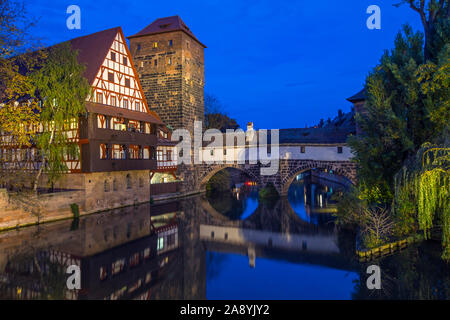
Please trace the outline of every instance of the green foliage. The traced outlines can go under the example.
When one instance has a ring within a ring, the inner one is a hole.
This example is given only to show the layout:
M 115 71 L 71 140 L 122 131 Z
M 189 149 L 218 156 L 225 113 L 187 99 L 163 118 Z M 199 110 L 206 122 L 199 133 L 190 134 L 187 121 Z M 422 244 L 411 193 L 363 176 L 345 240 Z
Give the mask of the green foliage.
M 443 258 L 450 259 L 450 211 L 449 207 L 450 191 L 450 148 L 440 148 L 427 143 L 422 147 L 414 158 L 407 162 L 400 172 L 395 177 L 395 197 L 394 206 L 397 216 L 407 218 L 410 211 L 416 210 L 417 214 L 415 218 L 419 229 L 423 231 L 425 238 L 429 238 L 431 229 L 436 225 L 442 225 L 442 242 L 444 251 Z M 405 209 L 404 199 L 407 192 L 409 200 L 412 204 L 408 203 Z
M 70 205 L 71 209 L 72 212 L 75 219 L 79 218 L 79 208 L 78 204 L 74 203 Z
M 221 170 L 212 177 L 211 178 L 208 182 L 206 186 L 206 192 L 208 196 L 219 194 L 230 190 L 231 181 L 231 177 L 230 173 L 226 170 Z
M 405 161 L 417 151 L 423 143 L 437 138 L 449 124 L 449 46 L 444 46 L 439 54 L 439 62 L 435 64 L 430 62 L 426 65 L 423 55 L 423 37 L 420 32 L 414 33 L 409 26 L 405 26 L 402 33 L 397 34 L 394 49 L 389 52 L 385 52 L 380 63 L 368 77 L 366 81 L 367 97 L 364 114 L 356 114 L 356 122 L 364 134 L 350 137 L 348 142 L 355 152 L 355 161 L 359 164 L 358 175 L 358 181 L 363 187 L 364 197 L 371 203 L 382 203 L 389 204 L 393 197 L 393 178 L 403 165 Z
M 366 114 L 356 114 L 356 122 L 365 134 L 355 137 L 350 137 L 348 142 L 355 152 L 355 159 L 359 166 L 358 177 L 360 183 L 366 186 L 367 196 L 370 201 L 384 201 L 389 203 L 392 198 L 393 175 L 400 169 L 404 160 L 409 156 L 428 134 L 429 123 L 425 121 L 423 115 L 424 107 L 421 98 L 418 94 L 419 85 L 414 76 L 419 66 L 424 61 L 422 51 L 423 42 L 421 33 L 413 33 L 410 27 L 405 26 L 402 33 L 397 34 L 394 48 L 390 53 L 386 51 L 383 56 L 380 63 L 368 77 L 366 81 L 367 95 Z
M 395 222 L 394 233 L 397 237 L 403 237 L 408 235 L 413 234 L 418 231 L 418 226 L 416 218 L 417 208 L 415 203 L 414 194 L 412 191 L 410 186 L 404 185 L 399 188 L 399 192 L 396 195 L 396 207 L 393 213 L 393 217 Z
M 259 198 L 268 200 L 269 199 L 275 199 L 279 197 L 279 194 L 274 185 L 270 182 L 265 186 L 265 187 L 260 189 L 259 192 Z
M 85 101 L 90 92 L 90 87 L 87 81 L 82 75 L 86 67 L 79 64 L 77 58 L 77 53 L 68 42 L 48 49 L 48 58 L 40 69 L 35 71 L 32 75 L 36 88 L 37 94 L 41 97 L 42 103 L 42 109 L 40 115 L 40 121 L 44 126 L 44 132 L 37 137 L 37 146 L 42 155 L 44 165 L 43 168 L 48 175 L 50 183 L 54 181 L 63 173 L 67 171 L 67 167 L 65 161 L 67 157 L 74 158 L 79 156 L 78 146 L 70 141 L 65 131 L 69 129 L 71 121 L 78 123 L 78 119 L 85 111 Z M 35 182 L 35 189 L 37 185 Z

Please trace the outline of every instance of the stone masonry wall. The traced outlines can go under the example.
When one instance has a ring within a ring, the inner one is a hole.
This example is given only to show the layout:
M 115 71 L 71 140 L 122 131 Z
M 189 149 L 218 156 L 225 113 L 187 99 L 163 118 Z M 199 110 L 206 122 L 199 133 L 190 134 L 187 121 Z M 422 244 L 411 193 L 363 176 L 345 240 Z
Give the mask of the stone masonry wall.
M 161 33 L 130 39 L 130 48 L 144 93 L 151 110 L 157 113 L 163 122 L 175 129 L 180 128 L 185 128 L 193 132 L 194 119 L 203 120 L 204 106 L 203 94 L 204 90 L 204 63 L 203 46 L 181 31 Z M 170 47 L 169 41 L 173 41 Z M 156 42 L 157 47 L 153 47 Z

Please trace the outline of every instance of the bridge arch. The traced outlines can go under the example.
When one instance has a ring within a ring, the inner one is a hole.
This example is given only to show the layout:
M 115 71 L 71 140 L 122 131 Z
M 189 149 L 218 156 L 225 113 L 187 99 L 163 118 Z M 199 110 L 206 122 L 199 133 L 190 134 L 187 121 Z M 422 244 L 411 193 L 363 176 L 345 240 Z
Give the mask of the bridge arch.
M 227 168 L 233 168 L 239 170 L 243 172 L 253 179 L 257 183 L 257 187 L 261 185 L 261 180 L 259 174 L 259 168 L 257 168 L 258 175 L 254 172 L 255 168 L 252 166 L 236 164 L 222 164 L 220 165 L 214 165 L 208 166 L 204 173 L 201 175 L 199 180 L 200 190 L 204 191 L 209 180 L 217 173 Z
M 294 179 L 300 174 L 306 171 L 314 169 L 325 169 L 330 170 L 337 175 L 346 179 L 349 184 L 356 184 L 356 168 L 355 164 L 349 161 L 347 162 L 338 162 L 318 161 L 302 160 L 297 163 L 293 162 L 289 163 L 287 172 L 281 180 L 280 190 L 282 195 L 287 195 L 290 186 Z

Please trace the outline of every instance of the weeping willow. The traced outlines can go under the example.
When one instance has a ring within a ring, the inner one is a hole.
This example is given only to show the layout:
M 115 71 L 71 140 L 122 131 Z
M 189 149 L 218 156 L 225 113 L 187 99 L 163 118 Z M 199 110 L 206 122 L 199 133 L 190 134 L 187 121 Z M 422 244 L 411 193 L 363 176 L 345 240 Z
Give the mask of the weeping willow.
M 405 189 L 409 193 L 416 210 L 416 218 L 420 230 L 422 230 L 426 239 L 430 238 L 432 227 L 442 227 L 442 237 L 443 253 L 442 257 L 447 260 L 450 260 L 450 210 L 449 206 L 450 190 L 450 148 L 439 148 L 426 143 L 421 148 L 414 159 L 410 160 L 397 174 L 395 178 L 395 187 L 394 210 L 398 211 L 402 206 L 401 202 L 404 198 Z

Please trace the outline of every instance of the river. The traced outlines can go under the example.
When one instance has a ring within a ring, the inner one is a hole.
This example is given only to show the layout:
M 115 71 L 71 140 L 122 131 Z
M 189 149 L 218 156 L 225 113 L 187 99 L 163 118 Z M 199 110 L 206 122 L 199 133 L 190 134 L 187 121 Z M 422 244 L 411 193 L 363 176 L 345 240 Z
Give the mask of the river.
M 308 177 L 300 177 L 292 184 L 287 198 L 271 201 L 259 201 L 257 189 L 247 185 L 214 197 L 198 196 L 182 200 L 124 208 L 83 217 L 78 220 L 57 222 L 0 233 L 0 298 L 5 299 L 450 299 L 450 267 L 440 260 L 440 243 L 430 242 L 413 245 L 397 253 L 369 262 L 359 262 L 355 255 L 355 235 L 333 225 L 337 211 L 335 201 L 345 189 L 331 182 L 315 181 Z M 366 271 L 369 264 L 381 267 L 381 290 L 368 290 L 366 282 L 369 275 Z M 80 289 L 67 287 L 68 266 L 77 266 L 75 285 L 79 279 Z

